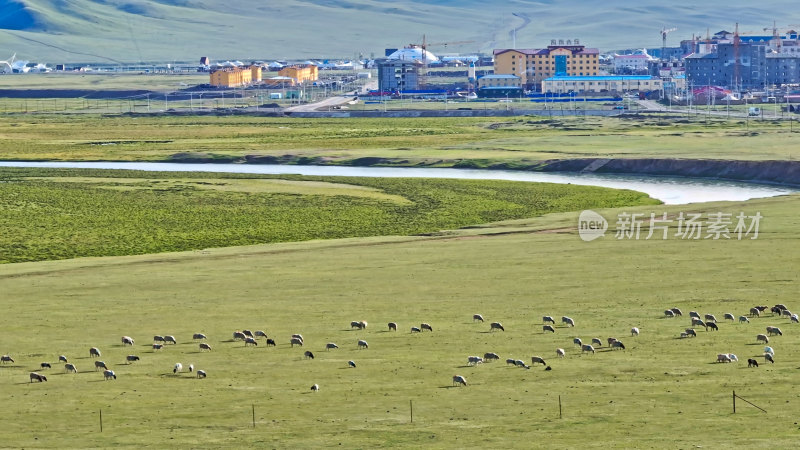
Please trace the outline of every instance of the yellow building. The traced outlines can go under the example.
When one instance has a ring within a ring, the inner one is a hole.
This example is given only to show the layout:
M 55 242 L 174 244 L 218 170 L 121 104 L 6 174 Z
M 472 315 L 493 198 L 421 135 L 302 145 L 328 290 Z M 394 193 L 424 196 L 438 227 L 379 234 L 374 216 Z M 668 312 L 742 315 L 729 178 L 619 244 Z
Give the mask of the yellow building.
M 225 87 L 233 87 L 246 86 L 261 81 L 261 67 L 257 65 L 247 67 L 234 67 L 215 70 L 210 73 L 210 83 L 212 86 Z
M 513 75 L 520 77 L 522 85 L 529 89 L 533 89 L 539 86 L 544 79 L 556 76 L 597 76 L 599 63 L 598 64 L 599 50 L 595 48 L 588 48 L 575 42 L 569 41 L 565 44 L 561 41 L 553 41 L 546 49 L 494 49 L 494 74 Z
M 285 67 L 278 72 L 278 76 L 288 77 L 294 79 L 296 84 L 302 84 L 306 82 L 313 82 L 318 80 L 318 70 L 317 66 L 309 64 L 303 65 L 294 65 Z

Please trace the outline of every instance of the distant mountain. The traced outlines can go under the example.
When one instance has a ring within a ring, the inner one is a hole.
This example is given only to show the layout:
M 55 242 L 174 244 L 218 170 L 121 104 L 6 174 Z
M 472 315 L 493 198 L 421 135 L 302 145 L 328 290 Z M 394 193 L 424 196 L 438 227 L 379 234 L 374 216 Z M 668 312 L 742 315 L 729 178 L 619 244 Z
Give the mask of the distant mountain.
M 615 0 L 538 0 L 213 0 L 0 0 L 0 60 L 16 52 L 19 58 L 50 63 L 65 62 L 87 62 L 194 61 L 206 55 L 215 60 L 260 60 L 314 58 L 348 58 L 382 56 L 385 48 L 397 48 L 412 43 L 421 43 L 424 35 L 433 53 L 490 52 L 494 48 L 534 48 L 548 45 L 551 39 L 580 39 L 583 44 L 603 50 L 661 46 L 660 30 L 664 27 L 678 27 L 668 38 L 668 46 L 697 34 L 733 29 L 739 21 L 741 31 L 770 35 L 774 19 L 781 28 L 800 21 L 800 11 L 795 1 L 773 0 L 768 5 L 736 0 L 713 6 L 705 3 Z

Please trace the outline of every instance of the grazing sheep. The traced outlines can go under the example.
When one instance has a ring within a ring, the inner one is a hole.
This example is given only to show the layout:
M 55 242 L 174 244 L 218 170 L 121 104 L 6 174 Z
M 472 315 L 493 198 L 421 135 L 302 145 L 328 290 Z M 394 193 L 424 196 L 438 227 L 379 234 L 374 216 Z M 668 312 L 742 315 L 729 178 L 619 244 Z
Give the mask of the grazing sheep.
M 681 332 L 680 334 L 680 338 L 687 338 L 689 336 L 688 333 L 684 332 Z
M 210 345 L 206 343 L 201 343 L 199 344 L 199 348 L 202 352 L 204 350 L 211 351 L 212 349 L 211 345 Z
M 268 337 L 266 333 L 264 331 L 260 330 L 256 330 L 254 333 L 254 337 L 262 337 L 266 339 Z
M 555 329 L 553 326 L 549 325 L 543 325 L 543 332 L 545 332 L 549 331 L 553 333 L 555 333 Z
M 688 336 L 696 337 L 697 336 L 696 331 L 692 328 L 689 328 L 685 329 L 685 331 Z
M 758 363 L 757 360 L 753 359 L 748 359 L 748 368 L 753 367 L 758 367 Z
M 618 341 L 614 341 L 611 346 L 612 349 L 620 349 L 624 350 L 625 348 L 624 344 L 620 341 L 616 340 Z
M 356 328 L 360 329 L 361 323 L 360 325 L 360 321 L 351 321 L 351 325 L 350 323 L 351 329 Z
M 573 339 L 573 343 L 576 345 L 581 346 L 582 344 L 582 343 L 581 339 L 576 337 L 576 338 Z
M 782 332 L 781 331 L 778 327 L 772 327 L 770 326 L 766 327 L 767 334 L 771 336 L 774 335 L 778 335 L 782 336 Z
M 197 370 L 196 374 L 198 379 L 201 378 L 206 378 L 207 376 L 206 372 L 203 370 Z
M 612 343 L 615 342 L 619 339 L 613 337 L 609 337 L 608 339 L 607 337 L 607 343 L 609 347 L 614 344 Z
M 669 310 L 665 310 L 664 313 L 665 317 L 670 318 L 676 317 L 673 311 L 668 309 Z
M 558 348 L 557 347 L 556 352 L 557 357 L 561 358 L 565 357 L 565 350 L 562 348 Z
M 734 321 L 735 319 L 734 315 L 730 313 L 724 313 L 724 320 L 727 320 Z
M 594 345 L 597 345 L 598 347 L 602 347 L 602 341 L 598 338 L 592 338 L 591 342 L 593 346 Z
M 65 372 L 77 373 L 78 372 L 76 367 L 74 364 L 68 363 L 64 365 Z
M 774 357 L 772 354 L 768 353 L 764 353 L 765 362 L 769 361 L 769 362 L 774 364 Z
M 729 353 L 728 356 L 732 362 L 738 362 L 738 358 L 735 354 Z
M 337 349 L 339 348 L 337 344 L 331 342 L 326 344 L 326 351 L 330 350 L 331 349 Z
M 542 365 L 546 365 L 544 359 L 538 356 L 532 356 L 531 361 L 532 359 L 532 364 L 536 364 L 539 363 Z
M 134 344 L 134 339 L 128 336 L 123 336 L 121 339 L 122 345 L 128 345 L 133 346 Z
M 676 316 L 682 316 L 682 312 L 679 308 L 675 307 L 670 309 Z
M 738 320 L 740 324 L 741 323 L 750 323 L 749 319 L 745 316 L 739 316 Z
M 582 353 L 589 352 L 591 352 L 593 355 L 595 352 L 594 346 L 586 344 L 581 346 Z
M 354 361 L 350 360 L 348 362 L 348 367 L 355 368 L 356 368 L 356 363 Z
M 484 322 L 484 319 L 481 314 L 474 314 L 473 317 L 473 322 L 477 321 Z
M 267 338 L 266 343 L 267 346 L 276 346 L 276 344 L 275 340 L 271 338 Z
M 760 342 L 769 343 L 769 339 L 766 335 L 762 334 L 758 334 L 756 338 L 757 342 Z
M 304 358 L 309 359 L 314 359 L 314 354 L 310 351 L 305 351 L 304 354 Z
M 766 353 L 768 353 L 774 356 L 775 353 L 773 348 L 769 346 L 765 346 L 764 351 Z
M 100 357 L 101 355 L 101 354 L 98 348 L 92 347 L 89 351 L 90 357 Z
M 710 321 L 716 323 L 717 321 L 714 315 L 712 314 L 705 314 L 705 316 L 704 317 L 707 322 Z
M 141 360 L 140 359 L 138 356 L 134 355 L 127 355 L 126 358 L 126 362 L 129 363 L 137 361 Z
M 156 343 L 165 343 L 164 337 L 159 335 L 155 335 L 153 338 L 153 342 Z
M 764 312 L 765 310 L 769 309 L 769 307 L 764 305 L 760 306 L 756 306 L 755 308 L 757 308 L 760 312 Z
M 252 331 L 244 329 L 242 332 L 246 337 L 254 338 Z
M 258 342 L 253 338 L 249 337 L 247 337 L 244 342 L 245 347 L 246 346 L 249 345 L 258 346 Z
M 563 321 L 561 322 L 565 324 L 568 326 L 574 327 L 575 326 L 575 322 L 573 319 L 566 316 L 563 316 L 561 320 Z
M 700 316 L 698 312 L 694 311 L 690 311 L 689 313 L 689 317 L 691 318 L 695 318 L 700 319 Z
M 388 325 L 389 330 L 392 331 L 397 331 L 397 323 L 393 322 L 389 322 Z
M 153 345 L 152 343 L 152 347 L 154 351 L 157 350 L 161 350 L 163 348 L 163 344 L 158 344 L 154 343 Z
M 498 330 L 504 331 L 504 328 L 502 324 L 498 322 L 492 322 L 490 325 L 490 331 L 494 331 L 496 329 L 500 329 Z
M 192 339 L 195 340 L 203 340 L 207 339 L 207 336 L 201 333 L 194 333 Z
M 713 331 L 718 331 L 718 325 L 714 322 L 707 322 L 706 325 L 707 329 L 711 329 Z
M 47 381 L 47 380 L 46 376 L 39 374 L 35 372 L 31 372 L 30 375 L 30 382 L 33 383 L 35 379 L 38 382 L 42 382 Z
M 542 321 L 543 319 L 543 323 L 550 323 L 555 324 L 555 320 L 550 316 L 543 316 Z
M 180 363 L 176 363 L 174 366 L 173 373 L 177 373 L 182 371 L 183 369 L 183 365 Z
M 515 366 L 527 369 L 531 368 L 530 367 L 526 365 L 524 361 L 520 360 L 515 360 Z
M 638 327 L 633 327 L 631 330 L 631 336 L 637 336 L 639 335 L 639 331 Z
M 62 362 L 67 363 L 68 361 L 66 356 L 64 355 L 59 355 L 58 360 L 60 362 Z
M 368 324 L 367 321 L 363 321 L 363 320 L 358 322 L 358 328 L 361 330 L 366 329 Z
M 311 387 L 311 391 L 316 392 L 318 392 L 320 388 L 318 384 L 313 384 Z
M 364 340 L 358 340 L 357 345 L 358 349 L 367 349 L 368 347 L 368 343 Z
M 729 363 L 732 361 L 728 354 L 718 354 L 717 357 L 717 362 L 728 363 Z
M 782 311 L 782 316 L 785 317 L 791 317 L 792 313 L 787 309 Z
M 177 342 L 174 336 L 169 335 L 165 335 L 167 336 L 164 336 L 165 344 L 169 343 L 174 344 L 175 344 L 176 346 Z
M 708 328 L 707 327 L 706 323 L 702 320 L 698 318 L 692 318 L 692 326 L 702 326 L 706 328 Z
M 104 370 L 103 374 L 104 376 L 104 380 L 108 380 L 113 378 L 115 380 L 118 378 L 113 370 Z
M 467 386 L 467 382 L 465 378 L 463 376 L 459 375 L 455 375 L 452 377 L 453 383 L 453 385 L 466 386 Z
M 104 369 L 108 369 L 106 365 L 103 361 L 95 361 L 94 363 L 95 369 L 96 371 L 101 368 Z
M 51 367 L 50 363 L 46 362 L 42 362 L 40 365 L 41 370 L 42 369 L 46 369 L 44 368 L 50 369 Z
M 479 364 L 483 363 L 483 359 L 481 357 L 477 356 L 469 356 L 468 359 L 468 365 L 476 366 Z
M 750 316 L 753 317 L 758 317 L 760 316 L 760 312 L 758 308 L 754 307 L 752 308 L 750 308 Z
M 298 338 L 294 338 L 293 336 L 290 341 L 291 347 L 293 347 L 295 345 L 303 346 L 303 340 Z
M 773 306 L 770 310 L 772 314 L 776 314 L 781 315 L 783 310 L 776 306 Z
M 774 306 L 780 309 L 780 310 L 784 310 L 788 309 L 785 305 L 781 304 L 777 304 Z
M 514 359 L 506 359 L 507 366 L 508 365 L 516 365 L 516 360 Z
M 484 354 L 483 359 L 487 361 L 498 360 L 500 359 L 499 355 L 496 355 L 498 354 L 491 352 L 489 352 Z
M 302 335 L 300 334 L 294 334 L 290 337 L 295 338 L 296 338 L 302 341 L 304 341 L 304 339 Z
M 191 363 L 188 367 L 188 372 L 191 373 L 194 371 L 194 365 L 192 364 Z
M 240 331 L 235 331 L 233 334 L 233 339 L 234 341 L 239 340 L 245 340 L 247 336 L 243 333 Z
M 423 331 L 427 329 L 428 330 L 432 332 L 433 331 L 431 325 L 427 323 L 423 323 L 420 325 L 420 329 Z
M 800 319 L 799 319 L 797 314 L 792 314 L 790 317 L 791 322 L 794 323 L 800 323 Z
M 412 325 L 411 329 L 411 333 L 419 333 L 421 332 L 420 328 L 416 327 L 413 327 Z

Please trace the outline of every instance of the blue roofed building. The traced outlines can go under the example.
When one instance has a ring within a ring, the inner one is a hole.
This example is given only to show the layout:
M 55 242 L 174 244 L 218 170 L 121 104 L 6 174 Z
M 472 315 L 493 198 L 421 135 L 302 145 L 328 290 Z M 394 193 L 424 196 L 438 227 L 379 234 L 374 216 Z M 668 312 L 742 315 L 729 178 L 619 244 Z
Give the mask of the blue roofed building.
M 542 93 L 615 93 L 638 92 L 642 93 L 661 92 L 663 88 L 662 78 L 646 75 L 618 75 L 614 76 L 558 76 L 547 78 L 542 82 Z

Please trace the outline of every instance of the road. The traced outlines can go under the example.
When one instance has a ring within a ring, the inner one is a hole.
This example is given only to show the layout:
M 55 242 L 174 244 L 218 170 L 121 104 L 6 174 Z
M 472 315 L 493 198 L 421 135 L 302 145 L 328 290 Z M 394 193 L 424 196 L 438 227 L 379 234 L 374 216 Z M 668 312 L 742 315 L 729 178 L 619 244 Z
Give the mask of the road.
M 353 95 L 348 96 L 336 96 L 327 98 L 317 102 L 292 106 L 284 109 L 284 112 L 311 112 L 321 110 L 328 110 L 336 106 L 342 105 L 354 99 Z M 370 90 L 377 89 L 378 85 L 377 80 L 370 80 L 360 89 L 359 93 L 364 94 Z

